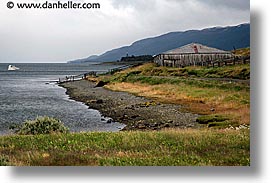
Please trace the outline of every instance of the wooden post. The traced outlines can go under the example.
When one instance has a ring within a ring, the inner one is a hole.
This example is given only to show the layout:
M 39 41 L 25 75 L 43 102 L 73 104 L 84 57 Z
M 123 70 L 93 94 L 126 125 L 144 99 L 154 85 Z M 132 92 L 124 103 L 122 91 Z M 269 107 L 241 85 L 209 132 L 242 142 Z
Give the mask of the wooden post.
M 246 61 L 244 57 L 242 58 L 243 60 L 243 64 L 246 64 Z
M 237 58 L 235 56 L 233 60 L 233 65 L 235 65 L 236 61 Z

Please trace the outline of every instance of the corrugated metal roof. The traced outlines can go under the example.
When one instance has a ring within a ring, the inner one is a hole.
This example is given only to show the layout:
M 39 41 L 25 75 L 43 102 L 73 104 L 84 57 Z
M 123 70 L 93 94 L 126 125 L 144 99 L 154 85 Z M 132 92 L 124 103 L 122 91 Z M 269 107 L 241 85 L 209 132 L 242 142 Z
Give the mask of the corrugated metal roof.
M 223 50 L 221 50 L 214 48 L 209 47 L 201 44 L 196 43 L 192 43 L 172 50 L 170 50 L 166 52 L 163 53 L 166 54 L 176 54 L 193 53 L 231 53 Z

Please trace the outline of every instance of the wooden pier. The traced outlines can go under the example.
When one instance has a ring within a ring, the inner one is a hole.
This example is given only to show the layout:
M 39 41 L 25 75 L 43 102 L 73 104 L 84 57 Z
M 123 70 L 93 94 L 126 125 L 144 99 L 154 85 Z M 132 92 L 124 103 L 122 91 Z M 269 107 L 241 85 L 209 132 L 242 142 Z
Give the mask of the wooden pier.
M 139 65 L 141 64 L 130 64 L 126 65 L 114 68 L 108 70 L 108 73 L 113 74 L 113 73 L 121 71 L 131 67 L 134 67 Z
M 85 79 L 89 76 L 93 76 L 95 77 L 99 75 L 100 74 L 109 74 L 107 73 L 113 74 L 113 73 L 121 71 L 126 69 L 132 67 L 139 65 L 140 64 L 127 64 L 129 65 L 125 65 L 118 67 L 110 69 L 107 70 L 109 71 L 103 70 L 105 71 L 98 71 L 100 70 L 94 71 L 92 71 L 85 73 L 77 75 L 74 75 L 66 76 L 63 78 L 59 78 L 58 81 L 55 81 L 59 84 L 67 82 L 71 82 L 79 80 Z

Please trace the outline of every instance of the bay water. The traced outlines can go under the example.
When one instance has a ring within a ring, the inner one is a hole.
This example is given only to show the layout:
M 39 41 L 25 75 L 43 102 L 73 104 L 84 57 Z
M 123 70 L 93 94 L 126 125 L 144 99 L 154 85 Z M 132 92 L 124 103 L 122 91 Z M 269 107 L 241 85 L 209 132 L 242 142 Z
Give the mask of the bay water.
M 63 88 L 58 86 L 54 81 L 58 81 L 58 78 L 63 78 L 66 76 L 77 75 L 93 71 L 105 72 L 112 68 L 117 67 L 114 65 L 103 65 L 84 63 L 86 64 L 48 63 L 21 63 L 11 64 L 20 68 L 20 70 L 14 71 L 7 71 L 9 63 L 0 63 L 0 135 L 4 135 L 12 132 L 8 128 L 13 124 L 21 124 L 26 120 L 32 120 L 39 116 L 47 116 L 59 119 L 73 132 L 102 131 L 118 131 L 125 126 L 119 123 L 107 123 L 104 117 L 96 110 L 90 109 L 85 105 L 83 103 L 72 100 L 65 94 L 66 90 Z

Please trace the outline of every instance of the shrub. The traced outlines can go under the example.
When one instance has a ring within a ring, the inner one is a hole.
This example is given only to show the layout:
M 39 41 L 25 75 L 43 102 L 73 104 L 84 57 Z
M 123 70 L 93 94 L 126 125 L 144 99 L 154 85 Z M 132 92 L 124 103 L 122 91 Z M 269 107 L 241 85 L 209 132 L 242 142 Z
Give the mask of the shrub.
M 224 115 L 213 114 L 211 115 L 206 115 L 198 117 L 196 121 L 197 122 L 200 124 L 203 124 L 210 128 L 211 127 L 215 128 L 220 129 L 231 127 L 239 126 L 238 122 L 233 120 L 228 117 Z
M 70 130 L 66 127 L 65 127 L 63 123 L 59 120 L 54 118 L 48 117 L 37 117 L 35 120 L 31 121 L 25 121 L 22 126 L 18 129 L 17 133 L 21 135 L 34 135 L 43 134 L 62 133 L 66 133 Z
M 196 121 L 197 122 L 201 124 L 209 124 L 211 122 L 223 122 L 227 120 L 228 120 L 230 119 L 224 116 L 218 115 L 214 114 L 216 115 L 207 115 L 198 117 Z
M 0 155 L 0 166 L 9 166 L 10 164 L 8 156 L 4 155 Z

